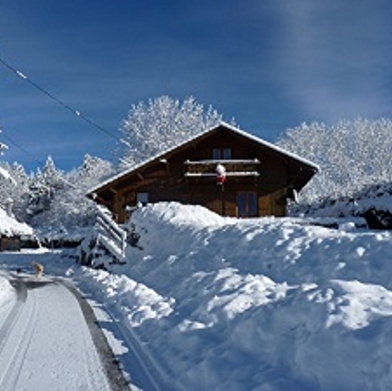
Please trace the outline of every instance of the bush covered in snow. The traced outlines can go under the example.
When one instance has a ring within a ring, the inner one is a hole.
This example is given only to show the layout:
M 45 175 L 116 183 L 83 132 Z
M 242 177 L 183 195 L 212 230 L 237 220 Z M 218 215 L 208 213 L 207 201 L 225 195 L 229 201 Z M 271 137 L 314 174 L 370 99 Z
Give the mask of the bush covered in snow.
M 350 195 L 333 198 L 327 197 L 320 199 L 316 202 L 307 203 L 303 202 L 297 205 L 292 205 L 289 212 L 294 216 L 301 215 L 311 217 L 362 217 L 367 221 L 369 228 L 382 229 L 392 229 L 392 183 L 381 183 L 367 186 L 362 189 L 354 192 Z

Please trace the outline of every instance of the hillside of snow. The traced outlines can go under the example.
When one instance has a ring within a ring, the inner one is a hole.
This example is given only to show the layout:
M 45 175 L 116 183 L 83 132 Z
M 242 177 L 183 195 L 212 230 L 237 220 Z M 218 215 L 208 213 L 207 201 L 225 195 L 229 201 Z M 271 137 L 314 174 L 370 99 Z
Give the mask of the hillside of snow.
M 390 390 L 392 386 L 391 357 L 392 317 L 392 234 L 387 231 L 372 231 L 357 227 L 352 221 L 334 219 L 337 229 L 322 228 L 323 220 L 279 218 L 238 219 L 221 217 L 199 206 L 186 206 L 175 203 L 161 203 L 141 208 L 134 213 L 129 226 L 140 235 L 139 247 L 129 250 L 126 266 L 110 266 L 112 273 L 85 268 L 82 273 L 85 285 L 138 337 L 165 376 L 173 381 L 173 390 L 264 391 Z

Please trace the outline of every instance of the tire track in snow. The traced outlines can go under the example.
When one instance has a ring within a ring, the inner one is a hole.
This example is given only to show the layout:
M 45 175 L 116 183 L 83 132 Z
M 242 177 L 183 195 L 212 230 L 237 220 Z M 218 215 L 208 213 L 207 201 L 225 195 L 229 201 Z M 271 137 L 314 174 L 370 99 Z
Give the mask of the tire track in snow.
M 100 348 L 91 332 L 92 328 L 98 329 L 95 317 L 88 320 L 83 307 L 73 291 L 61 281 L 56 279 L 35 280 L 30 276 L 24 277 L 19 276 L 14 280 L 10 281 L 17 293 L 17 298 L 8 312 L 5 321 L 0 326 L 0 391 L 13 391 L 30 390 L 30 379 L 36 383 L 35 389 L 47 389 L 43 384 L 51 384 L 51 389 L 62 390 L 104 390 L 119 391 L 130 390 L 128 382 L 124 378 L 120 370 L 110 358 L 114 356 L 109 347 L 111 355 L 105 353 L 106 363 L 99 348 Z M 73 351 L 69 357 L 80 358 L 76 361 L 62 361 L 62 355 L 66 354 L 67 346 L 74 346 Z M 59 340 L 56 335 L 58 328 L 63 326 L 62 319 L 69 325 L 73 325 L 73 332 L 60 331 Z M 80 324 L 80 330 L 75 335 L 76 323 L 72 321 L 74 317 L 86 324 Z M 61 320 L 56 320 L 58 311 Z M 48 346 L 51 353 L 45 353 Z M 65 312 L 60 307 L 67 308 Z
M 121 369 L 118 365 L 118 361 L 110 347 L 108 342 L 103 332 L 98 325 L 98 322 L 91 307 L 84 296 L 78 291 L 74 285 L 65 280 L 57 279 L 57 281 L 65 286 L 75 297 L 78 302 L 86 321 L 90 333 L 99 356 L 112 389 L 112 391 L 121 391 L 130 390 L 129 382 L 125 378 Z M 92 359 L 90 355 L 86 356 L 87 361 Z M 146 389 L 146 391 L 153 391 L 153 389 Z
M 16 302 L 12 304 L 12 307 L 7 316 L 3 322 L 0 327 L 0 356 L 9 335 L 25 302 L 27 297 L 27 290 L 24 284 L 20 283 L 20 281 L 16 280 L 10 280 L 11 285 L 13 286 L 16 291 L 17 297 Z
M 21 370 L 35 330 L 38 313 L 36 298 L 32 294 L 31 303 L 28 307 L 24 304 L 26 303 L 27 291 L 26 296 L 20 306 L 17 305 L 17 312 L 15 316 L 11 315 L 13 318 L 7 333 L 8 334 L 4 341 L 3 348 L 1 352 L 2 357 L 5 356 L 7 360 L 7 364 L 3 368 L 0 380 L 0 390 L 14 391 L 21 372 Z M 20 335 L 19 339 L 14 344 L 11 340 L 11 331 L 15 331 L 17 328 L 17 334 Z

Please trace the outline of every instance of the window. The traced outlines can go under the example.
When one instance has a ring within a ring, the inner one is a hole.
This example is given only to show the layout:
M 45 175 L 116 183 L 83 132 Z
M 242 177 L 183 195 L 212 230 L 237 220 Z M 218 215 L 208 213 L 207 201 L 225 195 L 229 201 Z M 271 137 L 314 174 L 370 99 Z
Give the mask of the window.
M 140 192 L 136 193 L 136 202 L 137 204 L 141 203 L 142 205 L 146 205 L 149 201 L 149 193 L 145 192 Z
M 231 158 L 231 148 L 214 148 L 213 151 L 213 159 L 216 160 L 230 160 Z
M 224 148 L 223 151 L 223 159 L 229 160 L 230 158 L 231 160 L 231 148 Z
M 214 160 L 218 160 L 221 159 L 221 150 L 217 148 L 214 148 L 213 151 L 213 158 Z
M 237 213 L 238 217 L 255 217 L 258 215 L 257 194 L 256 192 L 238 192 L 237 195 Z

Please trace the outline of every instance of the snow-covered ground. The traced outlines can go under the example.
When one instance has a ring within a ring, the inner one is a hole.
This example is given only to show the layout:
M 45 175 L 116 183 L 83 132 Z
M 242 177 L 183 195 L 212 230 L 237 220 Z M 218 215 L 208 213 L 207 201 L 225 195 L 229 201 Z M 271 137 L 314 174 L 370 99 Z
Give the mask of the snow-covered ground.
M 106 377 L 89 329 L 75 297 L 64 285 L 55 280 L 48 278 L 37 279 L 33 276 L 19 274 L 17 279 L 13 279 L 20 289 L 17 298 L 11 298 L 8 279 L 11 275 L 0 277 L 0 285 L 6 294 L 2 296 L 2 304 L 0 308 L 0 390 L 62 390 L 66 391 L 70 390 L 113 391 Z
M 127 357 L 127 345 L 134 342 L 139 355 L 152 366 L 151 373 L 157 384 L 173 390 L 252 391 L 354 391 L 375 390 L 386 391 L 392 389 L 392 317 L 392 233 L 387 231 L 372 231 L 357 227 L 348 220 L 334 220 L 339 226 L 336 230 L 322 227 L 325 220 L 263 218 L 247 220 L 220 217 L 201 207 L 185 206 L 175 203 L 161 203 L 141 208 L 132 215 L 131 225 L 140 236 L 138 248 L 128 249 L 126 266 L 109 265 L 111 272 L 81 267 L 63 254 L 45 253 L 37 256 L 48 272 L 70 279 L 87 295 L 115 319 L 123 332 L 118 334 L 108 326 L 107 334 L 126 370 L 132 376 L 131 362 Z M 12 254 L 0 254 L 0 267 L 10 270 L 20 267 L 23 257 Z M 13 290 L 4 280 L 0 280 L 0 310 Z

